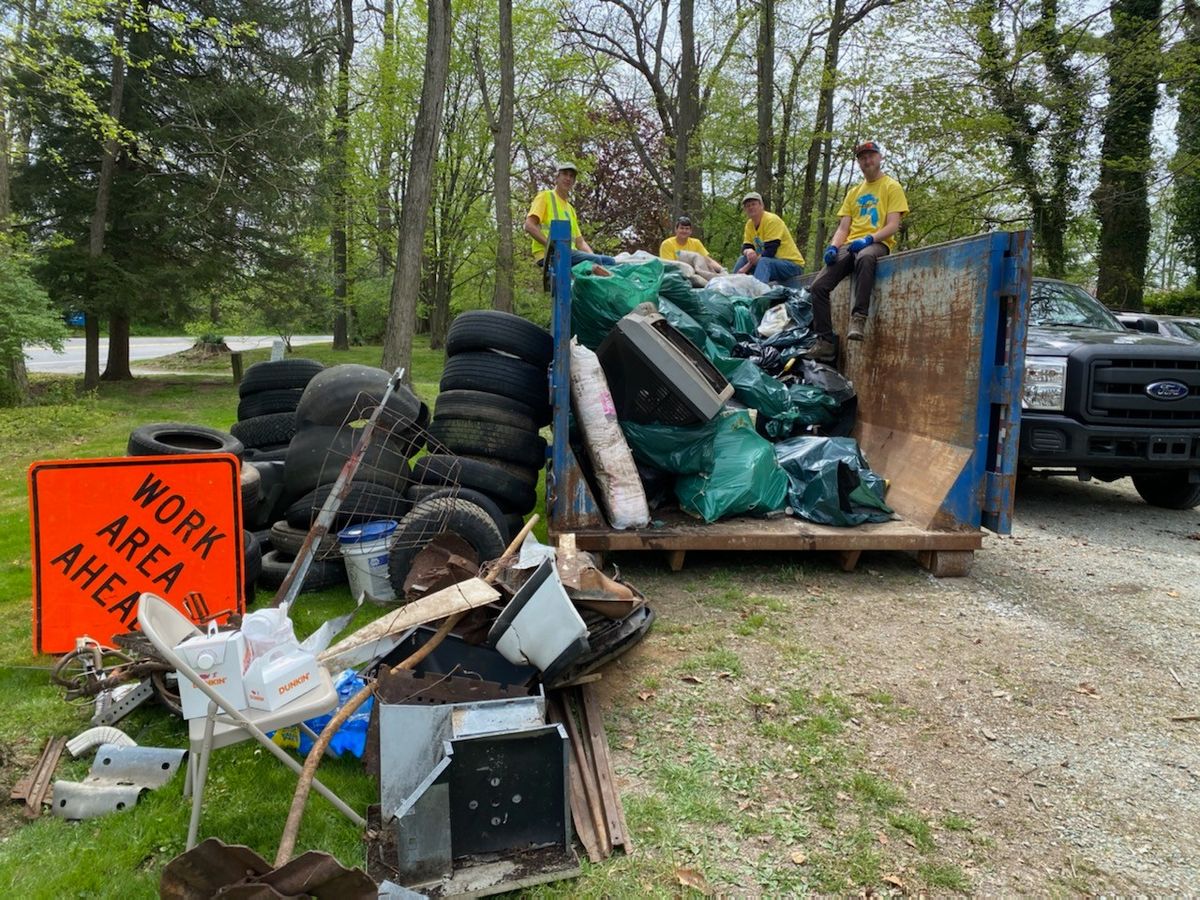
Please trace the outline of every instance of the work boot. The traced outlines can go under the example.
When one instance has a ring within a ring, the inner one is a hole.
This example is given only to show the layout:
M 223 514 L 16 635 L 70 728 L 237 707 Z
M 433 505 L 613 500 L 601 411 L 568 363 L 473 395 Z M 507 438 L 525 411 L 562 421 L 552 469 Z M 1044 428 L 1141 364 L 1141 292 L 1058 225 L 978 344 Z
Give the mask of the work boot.
M 800 353 L 800 357 L 820 362 L 828 363 L 832 364 L 835 360 L 836 356 L 836 351 L 833 343 L 822 338 L 818 338 L 815 344 Z
M 866 316 L 856 314 L 851 316 L 851 322 L 846 335 L 848 340 L 859 341 L 864 340 L 864 335 L 866 323 Z

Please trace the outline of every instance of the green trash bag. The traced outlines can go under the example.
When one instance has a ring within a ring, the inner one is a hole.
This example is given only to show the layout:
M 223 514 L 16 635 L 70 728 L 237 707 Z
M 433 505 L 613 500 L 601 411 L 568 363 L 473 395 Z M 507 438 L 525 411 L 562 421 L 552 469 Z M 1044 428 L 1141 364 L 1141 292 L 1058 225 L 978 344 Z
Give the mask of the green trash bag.
M 734 387 L 736 399 L 747 407 L 755 409 L 762 415 L 768 418 L 775 418 L 785 415 L 791 407 L 791 401 L 788 390 L 781 382 L 765 373 L 750 360 L 731 358 L 722 356 L 713 359 L 714 364 Z
M 717 291 L 706 289 L 694 290 L 691 299 L 696 309 L 687 310 L 698 322 L 707 328 L 713 322 L 721 324 L 726 328 L 731 328 L 734 322 L 734 314 L 732 305 L 729 297 Z
M 592 350 L 596 350 L 617 322 L 642 302 L 656 303 L 664 267 L 659 259 L 637 264 L 619 264 L 605 268 L 613 273 L 609 276 L 593 275 L 594 263 L 582 261 L 572 269 L 572 330 L 582 344 Z
M 773 440 L 779 440 L 788 436 L 800 425 L 824 425 L 832 423 L 836 418 L 840 406 L 839 401 L 821 387 L 802 383 L 794 383 L 787 388 L 791 406 L 783 415 L 771 418 L 765 425 L 767 436 Z
M 717 431 L 714 443 L 714 464 L 710 473 L 682 476 L 676 480 L 675 492 L 682 508 L 709 523 L 723 517 L 744 514 L 762 515 L 784 508 L 788 493 L 788 478 L 777 462 L 773 445 L 756 432 L 747 410 L 726 410 L 716 418 Z
M 843 527 L 853 526 L 868 522 L 885 522 L 896 517 L 884 501 L 886 481 L 870 469 L 856 441 L 852 438 L 802 436 L 773 445 L 776 457 L 789 481 L 788 502 L 797 515 L 819 524 Z
M 712 344 L 702 326 L 690 315 L 664 296 L 660 295 L 657 302 L 658 311 L 667 319 L 668 323 L 678 331 L 707 357 L 711 359 L 719 352 L 716 346 Z
M 661 424 L 646 424 L 624 421 L 620 423 L 631 451 L 636 461 L 668 473 L 684 475 L 693 475 L 711 472 L 714 465 L 714 443 L 717 433 L 720 416 L 704 424 L 693 426 L 680 426 Z
M 692 289 L 690 282 L 677 270 L 673 267 L 664 267 L 664 272 L 658 291 L 659 297 L 664 297 L 690 312 L 692 305 L 691 299 Z

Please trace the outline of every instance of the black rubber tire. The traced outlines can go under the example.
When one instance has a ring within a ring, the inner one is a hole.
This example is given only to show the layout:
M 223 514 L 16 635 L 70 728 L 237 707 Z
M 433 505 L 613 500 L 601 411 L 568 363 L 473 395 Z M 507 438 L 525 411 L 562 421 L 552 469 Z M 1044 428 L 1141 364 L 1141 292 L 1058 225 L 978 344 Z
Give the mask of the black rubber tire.
M 331 560 L 313 559 L 299 592 L 308 593 L 338 586 L 347 583 L 347 577 L 344 564 L 340 558 Z M 259 581 L 264 587 L 276 589 L 281 586 L 295 558 L 286 555 L 277 550 L 273 550 L 262 557 L 262 571 Z
M 269 530 L 271 547 L 280 551 L 286 556 L 294 557 L 299 554 L 308 533 L 308 529 L 294 528 L 285 521 L 280 520 L 274 523 Z M 326 534 L 318 545 L 317 550 L 317 557 L 321 559 L 340 557 L 340 548 L 336 535 Z
M 464 352 L 487 350 L 503 351 L 545 369 L 553 358 L 553 338 L 548 331 L 514 314 L 493 310 L 470 310 L 462 313 L 452 322 L 447 334 L 445 348 L 448 358 Z
M 201 425 L 181 423 L 153 423 L 138 427 L 130 435 L 127 446 L 127 454 L 133 456 L 181 455 L 207 453 L 231 453 L 241 459 L 244 449 L 242 443 L 227 432 Z
M 381 368 L 355 364 L 344 364 L 325 369 L 310 381 L 296 410 L 296 421 L 298 430 L 311 425 L 339 426 L 347 422 L 368 417 L 382 398 L 391 375 Z M 428 421 L 428 408 L 406 385 L 400 385 L 390 398 L 386 411 L 379 419 L 379 427 L 397 433 L 410 430 L 414 425 L 422 429 Z
M 508 540 L 511 541 L 521 530 L 524 526 L 526 519 L 525 515 L 515 514 L 509 514 L 505 516 L 505 522 L 508 532 Z
M 497 558 L 503 553 L 506 544 L 497 525 L 485 510 L 469 502 L 448 498 L 426 500 L 416 505 L 399 523 L 389 555 L 389 576 L 393 589 L 399 597 L 403 592 L 403 586 L 413 560 L 419 551 L 437 536 L 449 532 L 463 538 L 476 552 L 481 563 Z
M 334 533 L 352 524 L 383 519 L 399 520 L 413 505 L 402 494 L 382 485 L 356 481 L 351 483 L 349 492 L 335 516 L 330 531 Z M 318 516 L 332 489 L 331 483 L 319 486 L 291 504 L 285 512 L 284 517 L 288 525 L 298 529 L 309 529 Z
M 237 419 L 241 421 L 263 416 L 282 413 L 294 413 L 303 394 L 303 389 L 292 388 L 257 392 L 240 399 L 237 410 Z
M 540 427 L 550 423 L 548 375 L 544 367 L 538 367 L 522 360 L 490 352 L 466 352 L 447 358 L 440 385 L 440 391 L 467 390 L 481 390 L 509 397 L 528 406 L 533 410 L 536 424 Z
M 244 529 L 244 600 L 247 605 L 254 604 L 256 584 L 261 574 L 262 568 L 262 556 L 261 545 L 253 532 Z
M 314 376 L 325 368 L 319 361 L 303 358 L 288 358 L 275 361 L 265 361 L 253 364 L 246 371 L 238 387 L 239 397 L 244 397 L 260 392 L 283 389 L 303 389 Z
M 257 468 L 247 463 L 242 463 L 240 475 L 240 488 L 242 507 L 242 520 L 244 526 L 253 520 L 262 495 L 262 483 L 261 476 Z
M 286 446 L 296 432 L 294 411 L 289 411 L 248 418 L 233 424 L 230 428 L 230 433 L 241 441 L 247 449 Z
M 335 481 L 359 438 L 359 429 L 339 428 L 328 426 L 309 426 L 300 430 L 290 444 L 285 463 L 284 479 L 286 496 L 294 501 L 323 483 L 330 484 Z M 409 480 L 410 469 L 406 458 L 407 448 L 398 451 L 391 441 L 372 440 L 355 475 L 355 480 L 381 484 L 401 494 Z
M 436 418 L 429 427 L 430 438 L 455 454 L 482 456 L 533 468 L 538 468 L 545 463 L 546 441 L 535 432 L 489 422 L 484 422 L 466 419 Z
M 244 451 L 243 458 L 246 461 L 261 462 L 280 461 L 284 461 L 287 455 L 288 445 L 281 445 L 281 446 L 266 448 L 249 448 Z
M 474 460 L 500 469 L 508 473 L 514 478 L 532 488 L 536 488 L 541 469 L 517 464 L 484 456 L 480 456 L 468 454 L 459 454 L 460 458 Z
M 435 404 L 434 419 L 453 418 L 492 422 L 529 431 L 537 431 L 536 417 L 532 408 L 502 395 L 476 390 L 456 390 L 440 393 Z
M 1189 482 L 1189 474 L 1187 470 L 1177 470 L 1172 472 L 1137 474 L 1131 476 L 1136 490 L 1146 503 L 1162 508 L 1180 510 L 1196 508 L 1200 503 L 1200 483 Z
M 508 527 L 509 516 L 502 511 L 496 501 L 485 493 L 470 488 L 446 486 L 420 485 L 409 485 L 404 496 L 414 504 L 428 500 L 444 498 L 459 499 L 472 503 L 486 511 L 497 525 L 506 546 L 511 536 Z
M 494 498 L 505 513 L 520 512 L 527 504 L 529 509 L 536 504 L 536 492 L 533 486 L 504 469 L 489 463 L 460 457 L 439 454 L 422 457 L 414 465 L 412 478 L 415 483 L 427 485 L 456 485 L 476 490 Z

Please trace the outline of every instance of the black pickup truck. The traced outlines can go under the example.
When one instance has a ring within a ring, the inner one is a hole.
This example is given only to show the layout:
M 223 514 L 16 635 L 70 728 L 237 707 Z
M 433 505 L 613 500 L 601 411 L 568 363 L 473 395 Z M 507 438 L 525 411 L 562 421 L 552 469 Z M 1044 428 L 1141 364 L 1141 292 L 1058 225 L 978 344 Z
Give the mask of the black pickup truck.
M 1110 481 L 1129 475 L 1142 498 L 1151 505 L 1174 509 L 1190 509 L 1200 504 L 1200 344 L 1129 331 L 1107 309 L 1080 287 L 1052 279 L 1033 279 L 1021 415 L 1019 469 L 1026 474 L 1033 470 Z

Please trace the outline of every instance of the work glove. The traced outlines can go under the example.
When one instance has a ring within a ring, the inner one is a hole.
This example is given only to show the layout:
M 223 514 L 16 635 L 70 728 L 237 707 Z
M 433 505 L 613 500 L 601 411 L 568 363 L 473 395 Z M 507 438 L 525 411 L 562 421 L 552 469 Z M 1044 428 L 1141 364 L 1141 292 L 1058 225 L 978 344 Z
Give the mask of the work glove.
M 856 254 L 875 242 L 872 235 L 866 235 L 850 243 L 848 249 L 851 254 Z
M 839 248 L 833 245 L 828 246 L 823 255 L 823 260 L 826 265 L 832 265 L 838 256 Z

